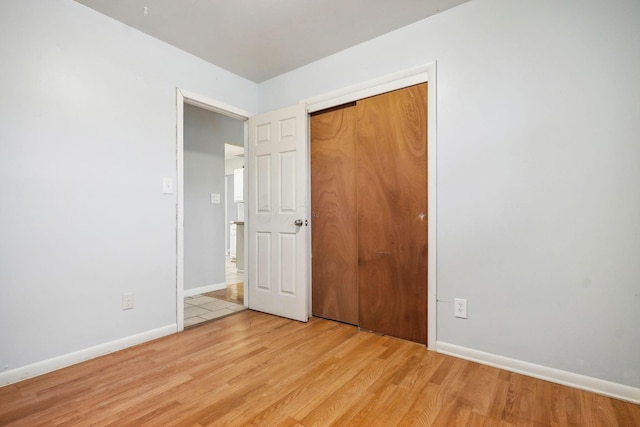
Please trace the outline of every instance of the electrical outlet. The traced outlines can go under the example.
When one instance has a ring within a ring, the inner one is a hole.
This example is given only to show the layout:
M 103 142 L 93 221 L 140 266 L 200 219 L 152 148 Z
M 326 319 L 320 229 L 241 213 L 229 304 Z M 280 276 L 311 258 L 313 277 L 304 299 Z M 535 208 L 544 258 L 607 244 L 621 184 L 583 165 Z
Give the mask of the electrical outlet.
M 466 319 L 467 317 L 467 299 L 455 298 L 454 301 L 454 316 L 458 318 L 462 318 Z
M 122 299 L 122 310 L 126 310 L 133 309 L 134 307 L 134 294 L 132 293 L 126 293 L 128 294 L 123 294 Z

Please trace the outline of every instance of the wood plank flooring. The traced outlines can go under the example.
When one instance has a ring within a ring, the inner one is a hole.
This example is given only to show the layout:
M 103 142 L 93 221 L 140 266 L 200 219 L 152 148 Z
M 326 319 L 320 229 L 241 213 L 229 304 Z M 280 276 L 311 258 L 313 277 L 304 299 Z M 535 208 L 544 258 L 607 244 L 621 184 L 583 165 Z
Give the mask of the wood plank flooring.
M 243 426 L 248 425 L 271 426 L 454 426 L 512 426 L 576 425 L 583 426 L 640 426 L 640 406 L 435 353 L 418 344 L 359 331 L 356 327 L 314 317 L 306 324 L 247 310 L 243 312 L 170 336 L 15 384 L 0 388 L 0 425 L 22 426 L 63 425 Z
M 224 300 L 230 302 L 243 305 L 244 301 L 244 285 L 243 281 L 238 283 L 228 284 L 226 288 L 221 290 L 208 292 L 203 294 L 203 295 Z

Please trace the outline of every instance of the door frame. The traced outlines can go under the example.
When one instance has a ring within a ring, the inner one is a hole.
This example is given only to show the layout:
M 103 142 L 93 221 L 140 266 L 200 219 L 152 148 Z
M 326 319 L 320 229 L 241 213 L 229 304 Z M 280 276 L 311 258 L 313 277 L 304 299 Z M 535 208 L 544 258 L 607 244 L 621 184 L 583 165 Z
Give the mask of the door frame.
M 177 196 L 176 207 L 176 311 L 176 318 L 177 332 L 184 331 L 184 207 L 184 105 L 187 104 L 230 117 L 244 122 L 244 146 L 246 151 L 248 131 L 247 124 L 248 119 L 252 114 L 246 111 L 196 93 L 177 87 L 176 92 L 176 180 L 175 190 Z M 248 303 L 248 293 L 244 292 L 244 306 Z M 247 207 L 245 203 L 245 218 L 247 218 Z M 245 250 L 245 265 L 247 265 L 247 254 Z M 246 184 L 243 189 L 246 201 Z M 247 235 L 245 232 L 245 248 Z
M 437 128 L 436 113 L 437 105 L 436 62 L 434 61 L 416 67 L 404 70 L 323 94 L 300 102 L 307 104 L 307 114 L 388 92 L 421 83 L 428 83 L 427 114 L 427 166 L 428 234 L 427 241 L 428 253 L 427 262 L 428 266 L 427 289 L 427 347 L 436 350 L 437 292 L 436 256 L 437 242 L 437 210 L 436 206 L 437 200 Z M 308 141 L 310 154 L 310 131 Z

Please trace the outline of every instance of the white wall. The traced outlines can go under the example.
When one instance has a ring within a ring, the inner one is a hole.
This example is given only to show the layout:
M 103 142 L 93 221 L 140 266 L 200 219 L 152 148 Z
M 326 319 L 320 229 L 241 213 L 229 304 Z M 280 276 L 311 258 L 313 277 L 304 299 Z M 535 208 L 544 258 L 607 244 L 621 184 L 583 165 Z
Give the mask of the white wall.
M 0 205 L 0 368 L 6 376 L 18 368 L 38 362 L 176 324 L 176 195 L 161 195 L 162 177 L 176 177 L 176 90 L 178 86 L 247 111 L 257 110 L 257 85 L 156 40 L 70 0 L 2 0 L 0 18 L 0 177 L 3 187 Z M 127 292 L 135 293 L 135 309 L 121 311 L 121 295 Z
M 244 137 L 244 122 L 190 105 L 185 105 L 184 112 L 184 264 L 184 289 L 192 289 L 215 285 L 225 285 L 225 254 L 226 244 L 225 237 L 228 224 L 225 220 L 225 160 L 224 145 L 226 141 L 242 141 Z M 220 204 L 211 203 L 211 193 L 220 194 Z
M 260 111 L 267 111 L 366 80 L 436 60 L 438 73 L 437 124 L 437 245 L 438 341 L 640 388 L 640 128 L 640 3 L 636 0 L 601 1 L 476 0 L 260 84 Z M 469 320 L 453 318 L 453 297 L 468 298 Z

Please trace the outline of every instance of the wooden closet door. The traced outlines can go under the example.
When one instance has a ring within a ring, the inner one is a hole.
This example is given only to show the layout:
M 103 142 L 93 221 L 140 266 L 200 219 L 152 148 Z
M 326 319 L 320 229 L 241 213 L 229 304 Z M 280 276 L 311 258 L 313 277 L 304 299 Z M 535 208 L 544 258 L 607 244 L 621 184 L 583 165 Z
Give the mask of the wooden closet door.
M 318 316 L 353 324 L 358 324 L 358 297 L 357 276 L 358 268 L 356 190 L 357 167 L 355 134 L 356 124 L 355 105 L 311 115 L 311 195 L 312 225 L 312 314 Z
M 357 101 L 358 174 L 357 179 L 358 213 L 359 297 L 359 324 L 361 328 L 425 344 L 427 337 L 427 134 L 426 120 L 427 90 L 426 83 Z

